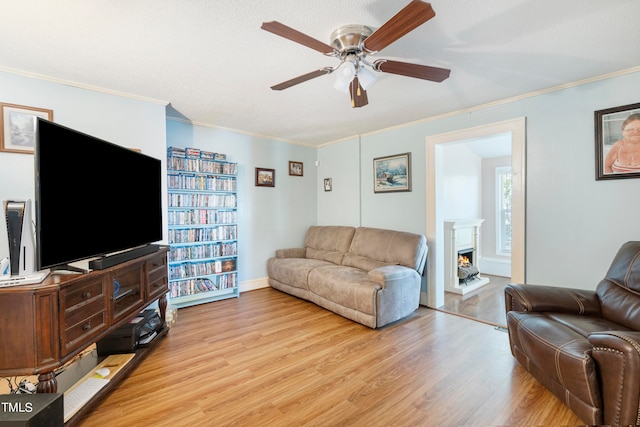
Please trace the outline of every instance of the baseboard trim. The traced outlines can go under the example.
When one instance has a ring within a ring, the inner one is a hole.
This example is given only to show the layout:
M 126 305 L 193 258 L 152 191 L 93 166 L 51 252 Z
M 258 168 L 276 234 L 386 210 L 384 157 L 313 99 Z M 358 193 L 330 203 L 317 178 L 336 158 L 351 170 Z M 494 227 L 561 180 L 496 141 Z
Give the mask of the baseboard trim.
M 505 277 L 511 277 L 511 261 L 508 259 L 490 258 L 482 257 L 478 262 L 478 266 L 480 270 L 481 274 L 485 274 L 498 276 Z
M 255 279 L 241 282 L 239 286 L 239 291 L 240 293 L 253 290 L 265 288 L 269 287 L 268 276 L 263 278 Z

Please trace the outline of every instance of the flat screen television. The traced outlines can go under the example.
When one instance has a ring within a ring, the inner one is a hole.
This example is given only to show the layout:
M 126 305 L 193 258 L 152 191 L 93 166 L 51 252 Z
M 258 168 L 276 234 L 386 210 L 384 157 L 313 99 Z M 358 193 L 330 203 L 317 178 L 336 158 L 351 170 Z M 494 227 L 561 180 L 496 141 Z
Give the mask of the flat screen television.
M 161 168 L 160 160 L 43 119 L 38 118 L 36 126 L 35 151 L 35 162 L 36 266 L 37 270 L 62 267 L 74 262 L 143 247 L 162 239 Z

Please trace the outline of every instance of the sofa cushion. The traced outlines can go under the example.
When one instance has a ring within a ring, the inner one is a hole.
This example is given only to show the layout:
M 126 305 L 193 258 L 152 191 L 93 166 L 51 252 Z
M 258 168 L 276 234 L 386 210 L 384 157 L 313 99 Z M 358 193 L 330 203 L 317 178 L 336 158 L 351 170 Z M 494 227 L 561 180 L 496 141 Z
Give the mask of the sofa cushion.
M 573 330 L 586 338 L 590 333 L 597 332 L 620 330 L 627 330 L 626 327 L 602 318 L 566 313 L 544 313 L 545 316 Z
M 397 263 L 382 262 L 377 260 L 362 256 L 355 255 L 351 254 L 346 254 L 343 260 L 342 265 L 352 267 L 363 270 L 366 272 L 374 270 L 378 268 L 387 266 L 392 265 L 397 265 Z
M 268 260 L 267 269 L 269 278 L 277 280 L 290 286 L 307 290 L 309 289 L 307 280 L 309 275 L 309 272 L 318 267 L 332 265 L 330 262 L 316 259 L 298 258 L 272 258 Z
M 323 260 L 331 262 L 340 265 L 342 262 L 344 254 L 348 251 L 350 245 L 355 231 L 355 227 L 345 226 L 311 226 L 307 232 L 304 243 L 307 258 Z
M 342 261 L 343 265 L 359 268 L 368 271 L 387 265 L 402 265 L 421 272 L 426 254 L 426 238 L 418 234 L 398 231 L 364 227 L 358 227 L 355 232 L 348 252 Z
M 322 266 L 314 269 L 310 272 L 308 282 L 310 291 L 326 299 L 334 302 L 342 306 L 375 316 L 377 292 L 383 288 L 370 280 L 367 272 L 353 267 L 337 266 Z

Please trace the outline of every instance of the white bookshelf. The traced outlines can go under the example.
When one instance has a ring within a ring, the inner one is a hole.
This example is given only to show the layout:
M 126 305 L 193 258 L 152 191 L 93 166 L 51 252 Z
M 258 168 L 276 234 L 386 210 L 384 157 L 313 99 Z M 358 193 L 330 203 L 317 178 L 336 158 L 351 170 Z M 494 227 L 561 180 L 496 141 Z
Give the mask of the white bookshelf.
M 226 160 L 226 155 L 193 148 L 169 147 L 167 155 L 168 203 L 168 220 L 170 252 L 168 258 L 169 280 L 169 299 L 171 304 L 179 308 L 239 296 L 237 265 L 237 224 L 238 220 L 237 203 L 237 164 Z

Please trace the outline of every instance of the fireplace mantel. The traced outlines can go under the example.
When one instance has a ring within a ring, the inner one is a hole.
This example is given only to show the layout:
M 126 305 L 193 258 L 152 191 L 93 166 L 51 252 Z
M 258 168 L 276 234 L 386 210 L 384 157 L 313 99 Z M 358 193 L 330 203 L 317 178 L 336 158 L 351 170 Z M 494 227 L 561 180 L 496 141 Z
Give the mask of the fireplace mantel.
M 489 279 L 478 275 L 475 279 L 471 280 L 466 284 L 461 284 L 458 275 L 458 254 L 462 251 L 473 251 L 473 264 L 477 266 L 481 256 L 479 243 L 480 241 L 480 228 L 485 219 L 456 219 L 452 220 L 444 221 L 444 237 L 445 291 L 463 295 L 489 283 Z

